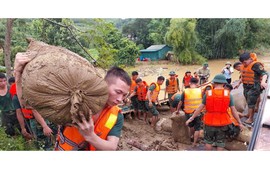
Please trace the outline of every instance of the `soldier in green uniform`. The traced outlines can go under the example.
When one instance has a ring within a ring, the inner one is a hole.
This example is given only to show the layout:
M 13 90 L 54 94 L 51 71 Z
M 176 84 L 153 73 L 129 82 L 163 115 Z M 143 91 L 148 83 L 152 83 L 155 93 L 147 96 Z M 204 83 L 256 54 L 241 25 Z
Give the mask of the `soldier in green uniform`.
M 53 150 L 54 145 L 54 141 L 56 138 L 57 130 L 57 126 L 47 120 L 43 119 L 43 118 L 39 113 L 34 110 L 32 110 L 32 117 L 27 118 L 23 116 L 23 112 L 22 112 L 20 103 L 18 98 L 17 95 L 14 95 L 12 100 L 17 113 L 17 117 L 19 121 L 20 125 L 22 129 L 21 133 L 22 133 L 24 137 L 28 137 L 28 139 L 31 132 L 32 137 L 34 137 L 35 144 L 38 149 L 51 150 Z M 25 131 L 22 130 L 25 129 Z M 26 125 L 27 127 L 24 126 Z
M 208 66 L 208 63 L 204 63 L 203 66 L 204 67 L 199 68 L 197 71 L 197 73 L 200 79 L 200 82 L 198 83 L 202 84 L 208 82 L 208 80 L 210 76 L 210 70 Z
M 16 129 L 17 127 L 20 132 L 20 129 L 18 121 L 16 117 L 16 114 L 14 106 L 12 102 L 12 98 L 10 93 L 9 91 L 10 89 L 8 85 L 7 87 L 7 79 L 5 75 L 6 74 L 0 73 L 0 104 L 1 124 L 5 129 L 5 133 L 8 135 L 13 136 L 16 134 Z
M 255 61 L 251 58 L 250 53 L 244 53 L 240 56 L 239 60 L 243 65 L 241 72 L 241 80 L 243 84 L 244 91 L 244 95 L 246 99 L 248 106 L 248 116 L 247 114 L 248 119 L 244 122 L 248 124 L 253 124 L 254 119 L 253 119 L 255 111 L 255 106 L 258 99 L 259 96 L 260 98 L 261 91 L 267 87 L 267 83 L 266 82 L 268 75 L 264 68 L 263 64 L 257 61 Z

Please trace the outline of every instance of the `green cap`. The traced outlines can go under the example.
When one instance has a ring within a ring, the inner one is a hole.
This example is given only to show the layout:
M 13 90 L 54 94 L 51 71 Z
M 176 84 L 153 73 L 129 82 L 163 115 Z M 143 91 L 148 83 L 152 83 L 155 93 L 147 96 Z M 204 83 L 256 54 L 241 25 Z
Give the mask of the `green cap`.
M 223 74 L 220 74 L 216 75 L 212 81 L 214 83 L 226 84 L 227 83 L 226 78 Z
M 208 66 L 208 63 L 204 63 L 203 66 Z

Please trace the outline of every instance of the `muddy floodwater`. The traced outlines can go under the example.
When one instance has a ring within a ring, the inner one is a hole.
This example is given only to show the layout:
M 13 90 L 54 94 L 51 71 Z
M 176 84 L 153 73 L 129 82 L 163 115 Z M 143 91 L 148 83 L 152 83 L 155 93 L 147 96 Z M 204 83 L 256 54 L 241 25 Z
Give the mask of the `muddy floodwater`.
M 149 62 L 145 61 L 147 62 L 141 62 L 137 63 L 137 65 L 129 70 L 130 72 L 134 70 L 138 71 L 139 73 L 139 77 L 140 77 L 149 84 L 153 82 L 156 82 L 157 77 L 161 75 L 168 79 L 169 75 L 170 70 L 171 71 L 175 71 L 180 81 L 180 90 L 182 87 L 182 80 L 185 73 L 188 70 L 192 72 L 192 74 L 197 70 L 203 66 L 201 65 L 188 65 L 172 64 L 171 62 L 163 61 L 153 62 Z M 212 60 L 208 61 L 209 66 L 210 70 L 210 76 L 209 80 L 213 79 L 215 75 L 221 73 L 222 70 L 225 65 L 226 62 L 230 62 L 232 65 L 232 67 L 235 62 L 240 61 L 237 59 L 222 59 L 218 60 Z M 258 56 L 258 60 L 264 64 L 265 68 L 265 70 L 270 71 L 270 57 L 265 55 L 266 56 Z M 232 82 L 239 79 L 239 77 L 240 73 L 236 70 L 235 69 L 232 75 Z M 164 98 L 164 90 L 162 90 L 159 96 L 159 100 Z M 165 88 L 165 83 L 160 87 L 163 89 Z

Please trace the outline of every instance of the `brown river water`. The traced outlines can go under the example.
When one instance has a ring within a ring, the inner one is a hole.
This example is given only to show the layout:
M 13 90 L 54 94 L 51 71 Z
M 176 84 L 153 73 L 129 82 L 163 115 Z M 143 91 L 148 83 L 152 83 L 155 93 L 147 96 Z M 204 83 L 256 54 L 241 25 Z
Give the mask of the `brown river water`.
M 149 84 L 153 82 L 156 82 L 158 76 L 162 75 L 166 78 L 169 78 L 169 72 L 171 71 L 175 71 L 180 81 L 180 90 L 182 87 L 182 80 L 184 75 L 186 71 L 191 70 L 192 74 L 203 65 L 185 65 L 175 64 L 165 61 L 159 61 L 157 62 L 140 62 L 136 64 L 136 66 L 127 70 L 130 73 L 135 70 L 139 72 L 139 77 L 140 77 Z M 214 76 L 220 73 L 225 65 L 226 62 L 231 62 L 232 67 L 234 63 L 238 61 L 238 59 L 221 59 L 219 60 L 212 60 L 208 61 L 209 66 L 210 70 L 210 76 L 209 80 L 213 80 Z M 264 64 L 265 68 L 266 71 L 270 72 L 270 57 L 268 56 L 262 56 L 258 55 L 258 60 Z M 239 72 L 236 69 L 232 75 L 232 82 L 239 79 Z M 164 90 L 162 90 L 159 96 L 159 100 L 164 98 Z M 161 87 L 160 88 L 165 89 L 165 81 Z

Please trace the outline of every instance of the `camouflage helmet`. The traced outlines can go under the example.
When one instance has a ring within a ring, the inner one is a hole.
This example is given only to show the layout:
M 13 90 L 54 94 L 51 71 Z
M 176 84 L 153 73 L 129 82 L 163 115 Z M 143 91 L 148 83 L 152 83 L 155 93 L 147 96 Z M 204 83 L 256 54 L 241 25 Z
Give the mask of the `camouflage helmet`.
M 204 67 L 208 67 L 209 66 L 207 62 L 206 61 L 203 65 Z
M 213 83 L 226 84 L 227 83 L 226 78 L 223 74 L 220 74 L 216 75 L 212 81 Z

